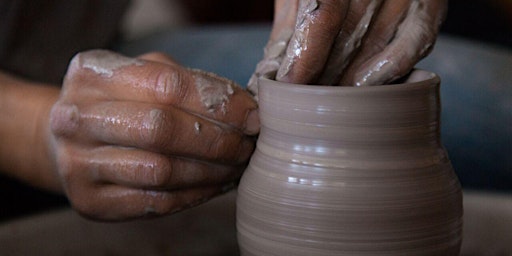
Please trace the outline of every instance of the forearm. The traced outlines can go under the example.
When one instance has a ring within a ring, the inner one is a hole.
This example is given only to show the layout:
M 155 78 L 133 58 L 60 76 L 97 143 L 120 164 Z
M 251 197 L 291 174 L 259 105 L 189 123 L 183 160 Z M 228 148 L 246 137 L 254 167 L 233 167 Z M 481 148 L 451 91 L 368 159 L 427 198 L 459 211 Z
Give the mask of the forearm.
M 0 171 L 6 175 L 11 176 L 38 187 L 55 191 L 62 191 L 60 184 L 55 171 L 55 165 L 51 151 L 48 120 L 49 112 L 53 104 L 56 100 L 59 94 L 59 88 L 29 82 L 8 75 L 0 71 Z

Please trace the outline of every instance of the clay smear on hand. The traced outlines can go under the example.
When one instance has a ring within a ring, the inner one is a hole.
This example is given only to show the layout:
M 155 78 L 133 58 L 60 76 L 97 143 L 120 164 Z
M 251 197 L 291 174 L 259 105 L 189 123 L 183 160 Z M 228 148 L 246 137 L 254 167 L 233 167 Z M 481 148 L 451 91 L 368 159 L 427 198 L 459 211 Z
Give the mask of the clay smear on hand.
M 336 39 L 330 56 L 328 60 L 324 71 L 318 82 L 319 84 L 332 85 L 337 84 L 343 72 L 353 58 L 356 52 L 359 48 L 361 44 L 361 41 L 365 35 L 376 12 L 380 7 L 382 3 L 382 0 L 373 0 L 368 5 L 364 14 L 350 35 L 347 36 L 347 31 L 340 31 Z
M 193 75 L 195 81 L 195 85 L 199 94 L 200 100 L 201 102 L 208 111 L 209 112 L 214 112 L 219 109 L 223 114 L 226 114 L 226 104 L 229 102 L 230 96 L 234 94 L 234 89 L 237 85 L 232 81 L 218 76 L 212 73 L 199 70 L 196 69 L 192 69 Z
M 270 41 L 267 45 L 264 50 L 264 56 L 263 60 L 258 63 L 255 71 L 251 77 L 248 83 L 247 89 L 254 95 L 257 101 L 258 88 L 257 83 L 258 78 L 263 76 L 267 77 L 271 79 L 275 79 L 275 74 L 277 72 L 284 57 L 288 43 L 293 33 L 293 31 L 289 29 L 285 29 L 279 36 L 275 41 Z
M 433 42 L 432 38 L 435 38 L 437 33 L 436 29 L 440 26 L 442 19 L 438 17 L 433 17 L 429 14 L 428 9 L 429 1 L 412 1 L 405 19 L 399 26 L 394 39 L 388 46 L 382 55 L 370 60 L 362 65 L 369 67 L 356 75 L 355 86 L 364 86 L 380 84 L 395 80 L 399 78 L 409 71 L 406 67 L 407 65 L 411 66 L 427 55 L 433 46 Z M 431 19 L 437 19 L 435 27 L 429 26 Z
M 112 77 L 116 69 L 127 66 L 133 65 L 140 66 L 144 64 L 144 61 L 137 59 L 128 57 L 106 50 L 92 50 L 81 54 L 79 59 L 80 67 L 84 68 L 89 69 L 102 76 L 107 77 Z
M 316 18 L 313 12 L 318 9 L 319 5 L 316 0 L 307 0 L 305 1 L 300 1 L 299 6 L 299 10 L 297 18 L 297 23 L 295 28 L 295 32 L 290 40 L 289 45 L 286 52 L 286 57 L 278 70 L 276 79 L 279 80 L 288 74 L 296 60 L 300 58 L 302 53 L 307 50 L 308 40 L 307 42 L 309 31 L 310 31 L 311 23 L 316 23 Z
M 201 124 L 199 122 L 195 122 L 194 125 L 194 130 L 195 134 L 200 134 L 201 130 Z
M 261 77 L 266 77 L 270 79 L 274 79 L 284 57 L 290 40 L 294 32 L 296 23 L 298 7 L 298 1 L 296 0 L 291 1 L 287 0 L 285 1 L 276 1 L 276 6 L 278 13 L 274 13 L 274 24 L 271 32 L 269 41 L 264 49 L 264 57 L 257 65 L 256 69 L 249 80 L 247 87 L 257 100 L 258 89 L 257 80 Z

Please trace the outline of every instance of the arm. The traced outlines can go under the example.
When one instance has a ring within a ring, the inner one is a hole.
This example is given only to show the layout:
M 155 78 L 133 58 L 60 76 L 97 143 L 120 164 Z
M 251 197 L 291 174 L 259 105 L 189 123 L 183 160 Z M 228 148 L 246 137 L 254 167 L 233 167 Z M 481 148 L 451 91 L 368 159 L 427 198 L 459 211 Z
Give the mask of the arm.
M 59 94 L 59 88 L 47 85 L 34 83 L 11 76 L 1 71 L 0 73 L 0 172 L 26 182 L 32 185 L 57 192 L 62 190 L 59 180 L 55 171 L 55 163 L 52 161 L 53 157 L 50 149 L 49 136 L 48 116 L 52 105 L 56 101 Z
M 253 93 L 257 94 L 256 79 L 263 75 L 276 73 L 275 80 L 293 83 L 358 86 L 387 84 L 407 74 L 417 62 L 429 54 L 434 45 L 438 31 L 446 12 L 447 0 L 419 0 L 415 1 L 401 0 L 363 0 L 359 1 L 343 0 L 276 0 L 273 26 L 263 59 L 258 65 L 248 86 Z

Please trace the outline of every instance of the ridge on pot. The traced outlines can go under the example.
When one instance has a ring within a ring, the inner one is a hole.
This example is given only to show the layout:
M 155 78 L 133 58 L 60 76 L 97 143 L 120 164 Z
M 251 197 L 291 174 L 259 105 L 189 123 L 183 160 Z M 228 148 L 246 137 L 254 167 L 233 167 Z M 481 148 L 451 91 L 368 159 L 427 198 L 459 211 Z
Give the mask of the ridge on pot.
M 263 78 L 259 79 L 259 95 L 261 130 L 256 150 L 238 188 L 237 209 L 237 225 L 238 239 L 242 255 L 458 255 L 461 242 L 462 216 L 462 197 L 461 188 L 440 138 L 440 121 L 439 76 L 427 71 L 416 70 L 401 84 L 366 87 L 341 87 L 286 84 Z

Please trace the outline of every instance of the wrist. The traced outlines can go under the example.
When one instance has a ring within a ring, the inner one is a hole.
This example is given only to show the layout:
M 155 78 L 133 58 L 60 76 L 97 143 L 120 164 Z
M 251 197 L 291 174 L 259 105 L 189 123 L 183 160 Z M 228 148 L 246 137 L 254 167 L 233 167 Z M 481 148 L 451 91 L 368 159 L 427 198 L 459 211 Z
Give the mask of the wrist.
M 2 92 L 0 98 L 0 120 L 2 120 L 0 127 L 0 138 L 2 142 L 0 146 L 0 171 L 8 175 L 21 180 L 34 186 L 54 191 L 62 191 L 56 171 L 55 163 L 51 141 L 49 125 L 49 114 L 52 106 L 59 96 L 60 90 L 56 87 L 29 82 L 0 73 L 0 88 Z

